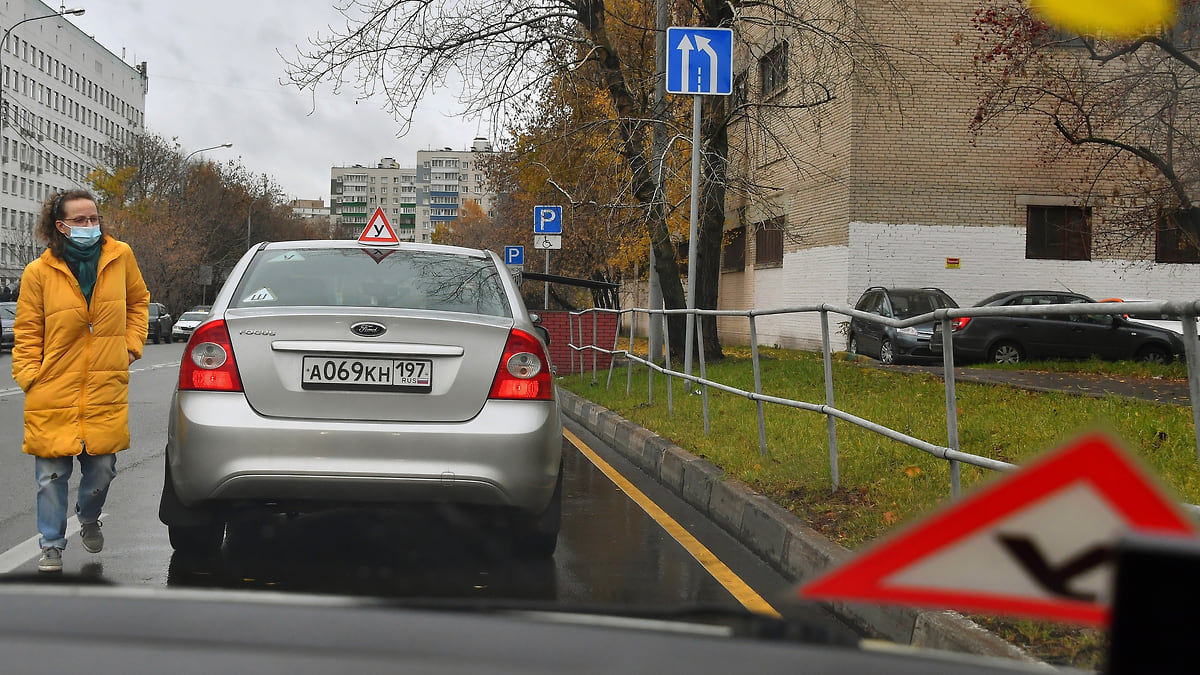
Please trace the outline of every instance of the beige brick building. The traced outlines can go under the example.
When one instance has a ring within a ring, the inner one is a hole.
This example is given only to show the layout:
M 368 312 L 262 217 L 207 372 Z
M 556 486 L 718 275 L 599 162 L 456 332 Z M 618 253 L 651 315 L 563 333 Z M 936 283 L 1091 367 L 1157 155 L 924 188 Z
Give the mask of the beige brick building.
M 860 43 L 847 50 L 777 28 L 742 28 L 735 58 L 734 99 L 775 106 L 768 113 L 737 116 L 730 126 L 730 173 L 734 184 L 753 183 L 757 190 L 729 193 L 720 304 L 721 308 L 766 308 L 830 302 L 852 304 L 870 286 L 940 286 L 964 306 L 998 291 L 1021 288 L 1065 288 L 1090 295 L 1172 299 L 1200 298 L 1200 265 L 1155 263 L 1153 244 L 1116 249 L 1064 234 L 1072 218 L 1085 214 L 1095 242 L 1105 237 L 1105 205 L 1083 203 L 1069 191 L 1082 175 L 1080 166 L 1044 163 L 1034 119 L 977 137 L 968 128 L 976 112 L 978 91 L 972 68 L 978 41 L 970 19 L 977 5 L 970 0 L 939 0 L 895 5 L 870 0 L 855 3 L 860 24 L 879 44 Z M 819 318 L 816 314 L 762 321 L 757 328 L 761 343 L 796 347 L 819 345 Z M 730 319 L 722 324 L 722 339 L 732 343 L 748 341 L 746 321 Z M 827 0 L 822 11 L 837 18 L 837 2 Z M 817 107 L 793 107 L 826 98 L 833 100 Z M 828 90 L 805 83 L 818 81 Z

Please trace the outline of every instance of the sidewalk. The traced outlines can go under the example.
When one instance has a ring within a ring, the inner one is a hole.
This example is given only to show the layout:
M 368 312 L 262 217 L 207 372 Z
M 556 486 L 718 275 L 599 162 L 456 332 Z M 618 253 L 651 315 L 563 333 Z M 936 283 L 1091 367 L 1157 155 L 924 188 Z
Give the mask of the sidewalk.
M 1172 405 L 1191 406 L 1187 381 L 1086 374 L 1000 370 L 973 368 L 955 368 L 955 382 L 966 382 L 1002 385 L 1038 391 L 1061 392 L 1094 397 L 1113 395 L 1139 399 Z M 942 366 L 910 365 L 882 366 L 868 359 L 862 359 L 874 367 L 888 368 L 902 372 L 918 372 L 930 374 L 941 379 L 943 372 Z

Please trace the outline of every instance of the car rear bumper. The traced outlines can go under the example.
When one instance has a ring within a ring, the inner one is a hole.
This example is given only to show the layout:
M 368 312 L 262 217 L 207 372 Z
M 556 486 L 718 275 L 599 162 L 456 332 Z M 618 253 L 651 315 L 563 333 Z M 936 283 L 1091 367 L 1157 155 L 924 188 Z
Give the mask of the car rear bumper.
M 247 501 L 309 501 L 366 504 L 441 502 L 514 507 L 530 512 L 541 512 L 552 498 L 560 465 L 562 434 L 556 401 L 489 401 L 475 418 L 462 423 L 400 423 L 270 418 L 257 414 L 240 393 L 177 391 L 169 425 L 167 458 L 179 500 L 191 506 Z

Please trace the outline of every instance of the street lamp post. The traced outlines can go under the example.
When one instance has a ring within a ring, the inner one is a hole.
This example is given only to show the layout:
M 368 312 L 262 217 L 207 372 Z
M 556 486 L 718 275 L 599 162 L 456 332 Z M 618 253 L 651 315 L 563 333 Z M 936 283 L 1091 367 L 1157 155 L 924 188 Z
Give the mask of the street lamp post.
M 14 24 L 4 31 L 2 38 L 0 38 L 0 119 L 2 122 L 1 126 L 8 122 L 7 109 L 3 96 L 8 84 L 2 81 L 3 72 L 2 65 L 2 54 L 7 44 L 7 40 L 12 30 L 25 23 L 37 20 L 60 17 L 68 15 L 72 15 L 79 16 L 85 14 L 85 9 L 81 8 L 75 8 L 71 9 L 64 9 L 56 13 L 45 15 L 26 18 Z
M 234 145 L 231 143 L 224 143 L 222 144 L 208 147 L 195 150 L 191 152 L 183 158 L 182 163 L 186 164 L 188 160 L 195 154 L 209 150 L 220 148 L 229 148 Z

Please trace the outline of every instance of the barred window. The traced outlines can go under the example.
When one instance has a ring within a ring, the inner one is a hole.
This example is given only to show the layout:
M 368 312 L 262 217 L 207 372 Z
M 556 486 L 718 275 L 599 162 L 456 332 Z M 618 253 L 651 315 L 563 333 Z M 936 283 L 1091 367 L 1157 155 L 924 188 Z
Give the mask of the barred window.
M 786 88 L 788 79 L 788 43 L 784 41 L 777 45 L 759 60 L 758 66 L 760 81 L 760 91 L 763 99 L 773 96 Z

